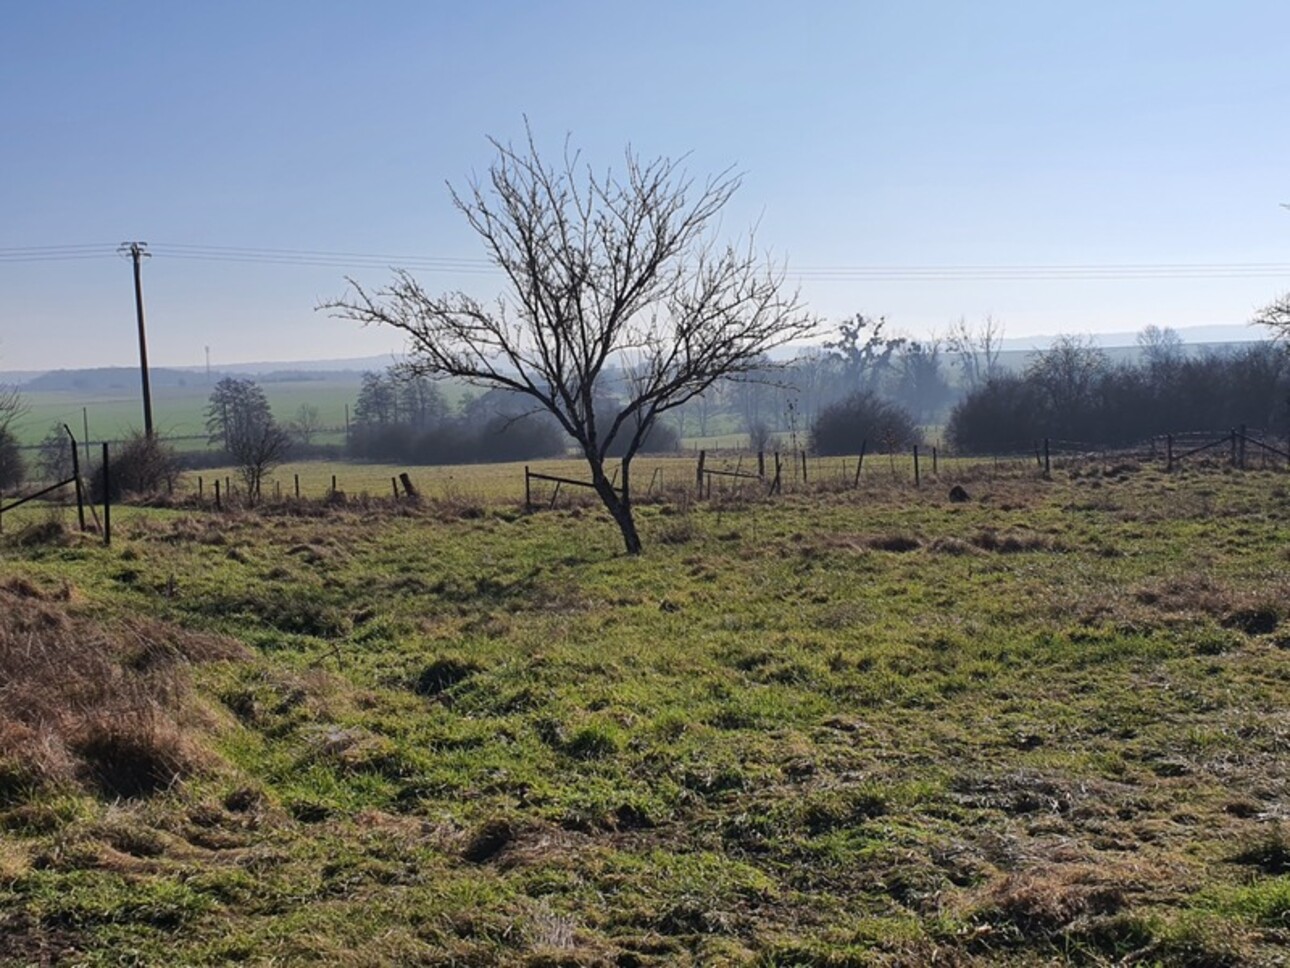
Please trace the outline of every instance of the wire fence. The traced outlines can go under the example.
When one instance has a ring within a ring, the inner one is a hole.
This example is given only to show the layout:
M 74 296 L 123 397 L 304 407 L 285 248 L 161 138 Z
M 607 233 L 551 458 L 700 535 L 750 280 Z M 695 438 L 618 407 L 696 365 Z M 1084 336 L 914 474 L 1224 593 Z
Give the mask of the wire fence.
M 1056 470 L 1070 470 L 1096 463 L 1152 462 L 1169 473 L 1191 465 L 1290 471 L 1290 442 L 1267 430 L 1242 427 L 1225 430 L 1192 430 L 1156 436 L 1124 445 L 1053 437 L 1015 444 L 997 453 L 955 453 L 938 446 L 897 449 L 862 445 L 856 455 L 823 456 L 799 451 L 702 450 L 693 455 L 637 457 L 633 463 L 632 500 L 661 500 L 681 493 L 700 500 L 760 493 L 767 497 L 792 492 L 853 489 L 873 485 L 920 488 L 969 478 L 1030 476 L 1049 479 Z M 289 502 L 342 505 L 376 500 L 417 501 L 424 496 L 459 497 L 464 493 L 484 503 L 520 501 L 531 511 L 581 501 L 596 501 L 584 462 L 568 457 L 531 466 L 518 463 L 405 467 L 340 461 L 321 461 L 285 465 L 265 477 L 254 495 L 235 467 L 198 468 L 164 484 L 143 503 L 214 510 Z M 4 488 L 3 500 L 29 497 L 36 489 L 67 477 L 60 473 L 43 480 L 31 479 L 23 489 Z M 65 488 L 36 503 L 58 503 L 70 500 L 70 489 Z M 617 490 L 619 469 L 609 467 L 610 487 Z M 92 462 L 84 461 L 83 476 L 94 474 Z

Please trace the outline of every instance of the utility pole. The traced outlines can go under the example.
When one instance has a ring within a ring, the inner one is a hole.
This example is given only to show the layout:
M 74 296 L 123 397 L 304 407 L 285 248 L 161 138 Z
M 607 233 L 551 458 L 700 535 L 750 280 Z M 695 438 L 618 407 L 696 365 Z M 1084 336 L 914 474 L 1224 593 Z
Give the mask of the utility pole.
M 122 244 L 117 251 L 122 254 L 127 254 L 132 258 L 138 332 L 142 393 L 143 399 L 145 434 L 150 440 L 154 432 L 152 404 L 147 354 L 147 347 L 141 277 L 141 259 L 150 255 L 146 250 L 146 243 L 131 242 Z

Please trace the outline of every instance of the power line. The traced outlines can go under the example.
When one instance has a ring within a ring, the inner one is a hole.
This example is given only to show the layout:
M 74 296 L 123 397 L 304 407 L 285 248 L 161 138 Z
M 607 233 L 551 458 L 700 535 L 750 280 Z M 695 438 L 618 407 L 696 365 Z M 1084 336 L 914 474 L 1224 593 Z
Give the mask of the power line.
M 1283 278 L 1290 275 L 1290 263 L 1264 262 L 1231 263 L 1164 263 L 996 265 L 984 264 L 907 265 L 894 264 L 799 266 L 789 268 L 788 275 L 797 281 L 825 283 L 870 282 L 980 282 L 1033 281 L 1238 279 Z M 346 269 L 402 269 L 449 274 L 497 274 L 500 270 L 488 259 L 419 255 L 177 243 L 154 243 L 149 250 L 158 259 Z M 46 262 L 110 257 L 116 253 L 115 244 L 75 244 L 0 248 L 0 263 Z

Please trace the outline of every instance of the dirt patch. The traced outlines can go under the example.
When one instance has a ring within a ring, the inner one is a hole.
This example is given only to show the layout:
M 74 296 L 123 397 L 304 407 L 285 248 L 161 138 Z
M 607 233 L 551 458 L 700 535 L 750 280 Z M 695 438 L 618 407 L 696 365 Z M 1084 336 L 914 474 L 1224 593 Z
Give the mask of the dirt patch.
M 439 658 L 428 664 L 416 677 L 412 685 L 413 691 L 420 695 L 430 697 L 436 696 L 469 678 L 481 670 L 477 664 L 468 661 L 452 658 Z
M 496 817 L 486 821 L 471 832 L 461 852 L 462 858 L 470 863 L 481 864 L 492 860 L 504 851 L 518 836 L 519 831 L 513 822 L 505 818 Z
M 1001 533 L 990 528 L 977 533 L 971 540 L 971 544 L 983 551 L 1002 554 L 1027 553 L 1045 551 L 1064 551 L 1064 547 L 1051 537 L 1033 532 L 1012 530 Z
M 922 547 L 922 541 L 914 535 L 905 533 L 891 533 L 893 534 L 878 535 L 867 538 L 865 542 L 868 547 L 878 550 L 899 553 L 907 553 Z
M 0 948 L 6 959 L 13 959 L 12 963 L 40 965 L 57 964 L 74 958 L 84 947 L 79 934 L 66 928 L 45 926 L 27 912 L 20 911 L 0 917 Z

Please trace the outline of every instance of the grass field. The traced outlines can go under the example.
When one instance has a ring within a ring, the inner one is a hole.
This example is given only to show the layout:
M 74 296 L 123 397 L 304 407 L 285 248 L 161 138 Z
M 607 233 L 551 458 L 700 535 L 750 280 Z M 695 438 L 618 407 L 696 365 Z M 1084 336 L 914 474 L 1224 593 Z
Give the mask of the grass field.
M 444 469 L 418 507 L 372 499 L 327 508 L 322 501 L 221 514 L 184 508 L 114 509 L 114 546 L 68 532 L 68 511 L 44 509 L 5 523 L 0 571 L 0 963 L 563 965 L 1280 965 L 1290 938 L 1290 478 L 1282 472 L 1087 464 L 1039 480 L 1030 468 L 949 468 L 919 491 L 876 470 L 857 491 L 825 477 L 771 500 L 747 490 L 693 500 L 693 461 L 658 465 L 682 479 L 638 508 L 646 555 L 627 559 L 608 517 L 584 500 L 525 515 L 516 465 Z M 951 472 L 972 494 L 966 505 L 945 500 Z M 389 468 L 373 468 L 373 494 L 385 494 Z
M 91 441 L 122 439 L 144 425 L 138 386 L 129 386 L 119 390 L 88 394 L 71 391 L 28 392 L 22 395 L 28 411 L 14 426 L 22 443 L 38 444 L 53 423 L 68 424 L 78 439 L 83 435 L 82 407 L 87 410 Z M 302 403 L 317 407 L 321 423 L 328 428 L 343 428 L 345 424 L 345 405 L 353 406 L 359 389 L 355 381 L 312 380 L 296 382 L 269 382 L 262 385 L 276 417 L 283 421 L 292 420 Z M 160 387 L 153 390 L 154 419 L 157 432 L 167 438 L 205 437 L 205 414 L 211 389 L 203 384 L 186 387 Z M 179 440 L 175 445 L 181 450 L 206 448 L 204 440 Z M 319 435 L 318 443 L 339 443 L 343 441 L 343 433 Z

